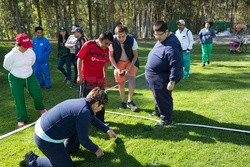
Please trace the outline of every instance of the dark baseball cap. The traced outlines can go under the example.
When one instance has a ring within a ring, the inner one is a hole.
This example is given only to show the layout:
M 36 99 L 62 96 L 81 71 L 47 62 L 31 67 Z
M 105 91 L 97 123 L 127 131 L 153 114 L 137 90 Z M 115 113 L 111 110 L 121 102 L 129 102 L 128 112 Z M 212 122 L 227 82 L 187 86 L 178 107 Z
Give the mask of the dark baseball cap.
M 76 27 L 75 29 L 70 32 L 78 32 L 82 34 L 83 34 L 83 30 L 79 27 Z

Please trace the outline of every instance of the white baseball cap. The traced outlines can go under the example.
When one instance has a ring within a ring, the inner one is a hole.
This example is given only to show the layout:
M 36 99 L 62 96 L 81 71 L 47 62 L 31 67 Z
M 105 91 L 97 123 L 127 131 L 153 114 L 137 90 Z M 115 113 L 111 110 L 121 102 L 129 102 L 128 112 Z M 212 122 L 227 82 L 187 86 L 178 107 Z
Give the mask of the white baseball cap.
M 179 23 L 183 25 L 185 25 L 185 21 L 181 19 L 176 22 Z

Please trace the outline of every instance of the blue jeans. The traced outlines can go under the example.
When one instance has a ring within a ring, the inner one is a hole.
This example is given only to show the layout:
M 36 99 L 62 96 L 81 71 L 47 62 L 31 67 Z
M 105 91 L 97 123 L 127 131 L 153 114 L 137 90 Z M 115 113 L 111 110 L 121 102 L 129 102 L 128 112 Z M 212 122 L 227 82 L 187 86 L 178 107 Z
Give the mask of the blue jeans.
M 69 57 L 65 58 L 59 58 L 58 63 L 58 68 L 64 75 L 67 79 L 67 80 L 71 80 L 71 58 Z M 63 67 L 66 62 L 66 67 L 67 73 Z

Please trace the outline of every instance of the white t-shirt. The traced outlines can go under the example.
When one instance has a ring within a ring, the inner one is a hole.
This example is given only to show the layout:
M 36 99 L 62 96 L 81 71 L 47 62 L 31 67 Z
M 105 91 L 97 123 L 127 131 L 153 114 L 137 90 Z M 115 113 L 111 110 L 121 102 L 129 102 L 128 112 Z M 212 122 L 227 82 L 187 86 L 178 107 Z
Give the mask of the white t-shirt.
M 70 35 L 67 40 L 66 43 L 67 44 L 75 45 L 77 40 L 77 37 L 76 39 L 74 35 Z M 70 48 L 70 53 L 75 54 L 75 48 Z
M 5 58 L 3 63 L 3 67 L 16 77 L 20 78 L 25 79 L 31 76 L 33 72 L 33 71 L 32 67 L 35 62 L 36 57 L 34 51 L 30 48 L 28 49 L 23 53 L 16 48 L 18 47 L 14 47 L 9 53 L 5 55 Z
M 193 37 L 192 32 L 185 27 L 181 32 L 178 28 L 175 34 L 178 39 L 180 42 L 183 50 L 187 50 L 187 49 L 191 50 L 193 45 Z
M 128 59 L 128 58 L 124 49 L 124 44 L 121 44 L 122 53 L 121 56 L 120 60 L 123 61 L 127 61 Z M 137 50 L 138 48 L 138 44 L 136 40 L 134 38 L 133 47 L 132 45 L 132 50 Z M 109 46 L 109 51 L 114 51 L 112 44 Z

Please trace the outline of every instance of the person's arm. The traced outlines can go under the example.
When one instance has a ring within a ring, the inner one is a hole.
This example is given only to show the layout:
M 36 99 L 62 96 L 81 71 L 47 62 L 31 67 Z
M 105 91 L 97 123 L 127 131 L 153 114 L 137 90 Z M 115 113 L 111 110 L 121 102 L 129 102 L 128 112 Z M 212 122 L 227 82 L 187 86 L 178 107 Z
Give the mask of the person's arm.
M 82 78 L 82 70 L 84 67 L 83 68 L 84 58 L 87 53 L 87 45 L 83 45 L 79 52 L 78 51 L 77 58 L 78 56 L 77 63 L 77 70 L 78 74 L 77 81 L 78 84 L 82 84 L 83 79 Z
M 103 74 L 105 80 L 107 76 L 108 67 L 108 63 L 105 63 L 103 69 Z
M 46 45 L 46 49 L 44 55 L 45 53 L 46 57 L 50 57 L 49 56 L 51 52 L 51 46 L 48 39 L 45 40 L 47 40 Z
M 217 37 L 216 36 L 214 29 L 211 29 L 211 38 Z
M 199 33 L 199 39 L 202 44 L 202 29 Z
M 192 32 L 189 30 L 188 32 L 189 44 L 187 48 L 187 52 L 188 50 L 190 52 L 192 48 L 193 44 L 193 40 L 194 42 Z
M 129 72 L 134 65 L 138 58 L 138 53 L 137 48 L 138 50 L 138 44 L 134 38 L 134 40 L 132 50 L 133 54 L 133 58 L 131 63 L 128 69 L 127 68 L 127 73 L 129 73 Z
M 8 52 L 10 53 L 6 54 L 4 59 L 3 66 L 7 71 L 10 71 L 11 69 L 11 67 L 13 63 L 13 59 L 12 52 Z

